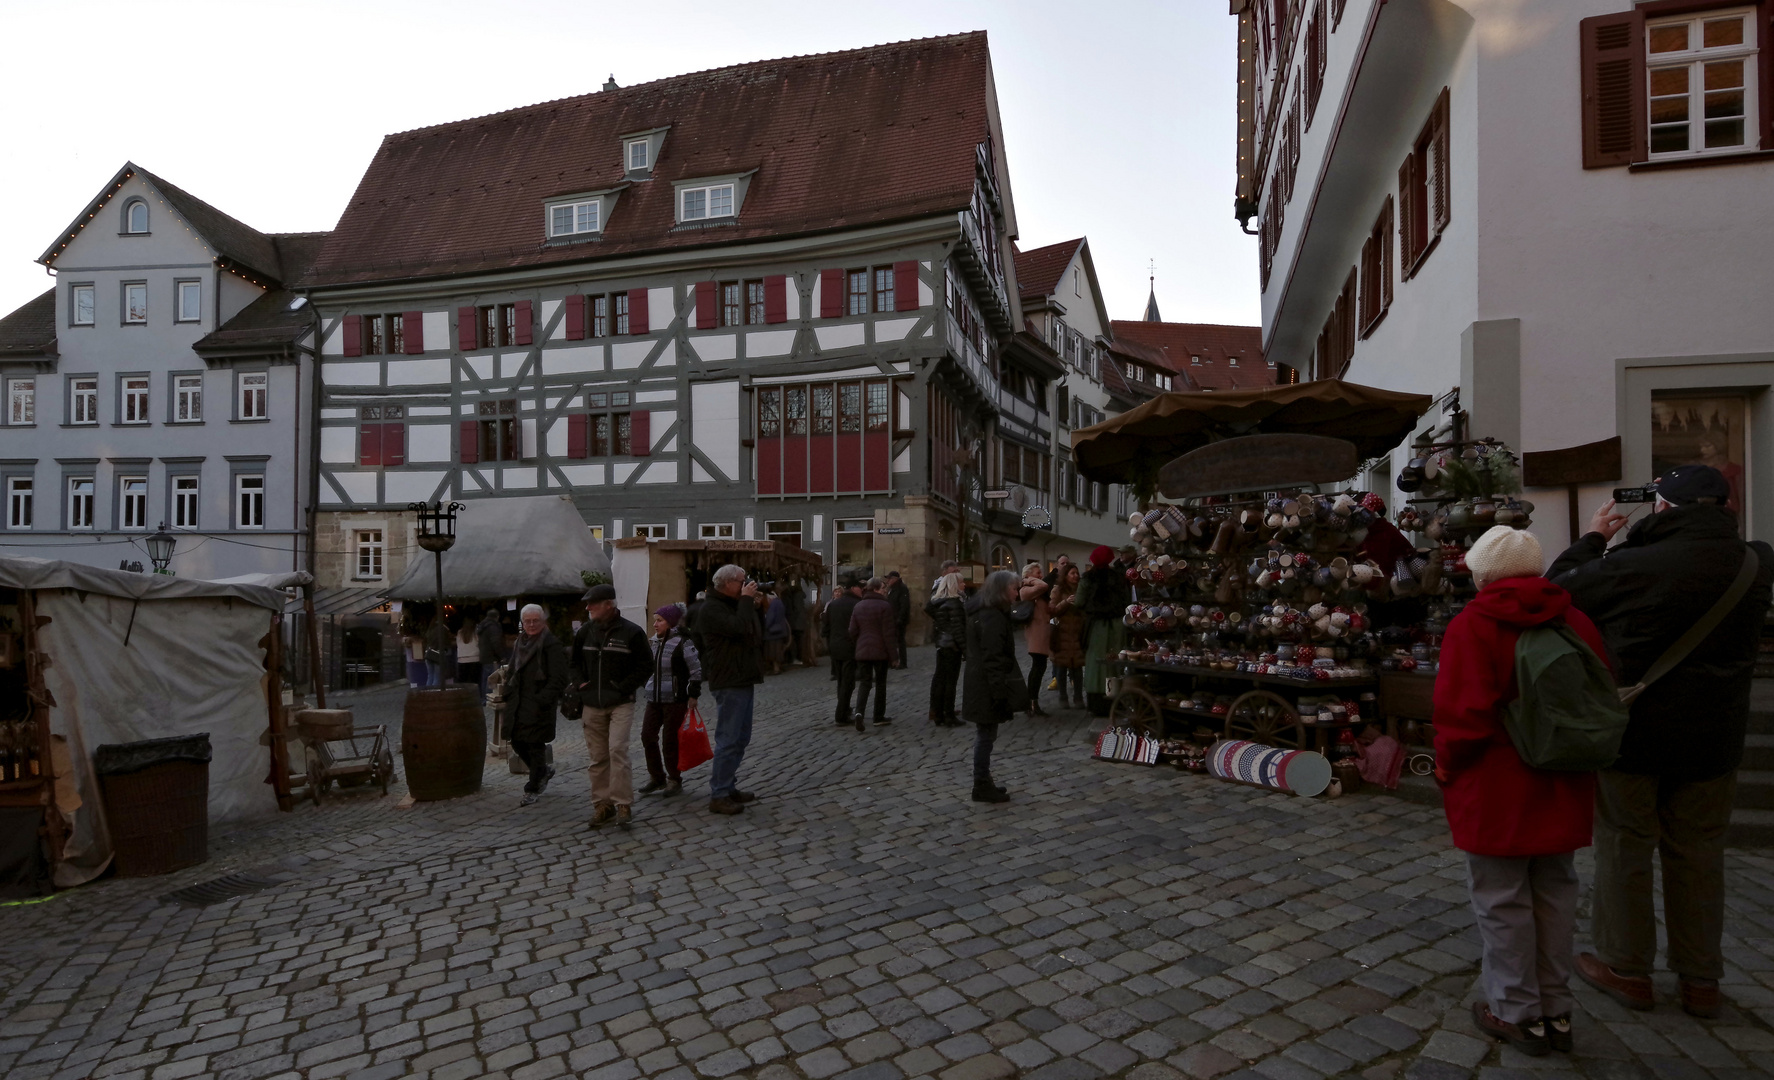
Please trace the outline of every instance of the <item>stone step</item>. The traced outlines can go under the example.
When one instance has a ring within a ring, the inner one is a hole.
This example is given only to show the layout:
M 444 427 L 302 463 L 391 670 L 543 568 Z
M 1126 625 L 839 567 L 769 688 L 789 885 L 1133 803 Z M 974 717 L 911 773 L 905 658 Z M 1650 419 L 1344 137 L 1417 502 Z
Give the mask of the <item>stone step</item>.
M 1752 732 L 1746 738 L 1745 750 L 1741 768 L 1753 770 L 1774 770 L 1774 734 Z
M 1726 835 L 1726 846 L 1740 848 L 1774 848 L 1774 810 L 1760 809 L 1747 809 L 1739 806 L 1733 810 L 1731 822 Z
M 1740 809 L 1774 810 L 1774 770 L 1740 769 L 1737 775 L 1737 790 L 1734 805 Z
M 1774 710 L 1752 708 L 1748 714 L 1747 730 L 1753 734 L 1774 735 Z

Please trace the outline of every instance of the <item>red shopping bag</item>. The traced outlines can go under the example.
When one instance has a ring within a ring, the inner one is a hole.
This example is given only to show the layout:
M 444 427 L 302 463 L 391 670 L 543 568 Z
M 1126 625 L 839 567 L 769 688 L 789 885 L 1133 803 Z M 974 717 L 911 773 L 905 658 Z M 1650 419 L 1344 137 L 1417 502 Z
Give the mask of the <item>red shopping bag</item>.
M 712 759 L 713 753 L 708 735 L 693 699 L 686 710 L 678 732 L 678 770 L 680 774 Z

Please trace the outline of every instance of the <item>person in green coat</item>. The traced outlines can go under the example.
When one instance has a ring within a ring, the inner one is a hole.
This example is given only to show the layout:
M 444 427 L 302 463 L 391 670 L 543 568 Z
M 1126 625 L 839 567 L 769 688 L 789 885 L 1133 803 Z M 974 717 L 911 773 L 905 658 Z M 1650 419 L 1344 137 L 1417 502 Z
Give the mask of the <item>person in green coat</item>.
M 1114 562 L 1114 553 L 1108 546 L 1098 546 L 1089 557 L 1091 568 L 1083 574 L 1074 604 L 1086 617 L 1084 683 L 1087 705 L 1093 715 L 1107 716 L 1110 704 L 1105 690 L 1106 662 L 1115 659 L 1126 645 L 1127 635 L 1124 617 L 1130 594 L 1124 570 Z

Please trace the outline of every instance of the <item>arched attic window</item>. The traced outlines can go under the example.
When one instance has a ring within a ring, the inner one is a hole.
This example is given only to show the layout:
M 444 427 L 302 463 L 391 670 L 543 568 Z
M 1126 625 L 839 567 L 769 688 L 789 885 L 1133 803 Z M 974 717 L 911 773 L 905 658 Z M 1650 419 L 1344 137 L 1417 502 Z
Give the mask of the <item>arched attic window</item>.
M 130 234 L 145 234 L 149 232 L 149 211 L 146 202 L 140 199 L 135 199 L 127 203 L 124 209 L 124 232 Z

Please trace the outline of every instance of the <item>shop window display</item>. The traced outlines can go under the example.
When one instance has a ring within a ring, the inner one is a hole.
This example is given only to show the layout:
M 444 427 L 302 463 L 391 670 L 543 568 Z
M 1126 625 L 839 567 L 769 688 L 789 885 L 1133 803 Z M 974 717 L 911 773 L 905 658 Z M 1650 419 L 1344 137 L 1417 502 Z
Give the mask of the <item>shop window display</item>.
M 1660 476 L 1680 464 L 1705 464 L 1719 470 L 1730 484 L 1732 495 L 1729 506 L 1741 523 L 1744 510 L 1747 400 L 1740 395 L 1653 394 L 1651 408 L 1652 476 Z

